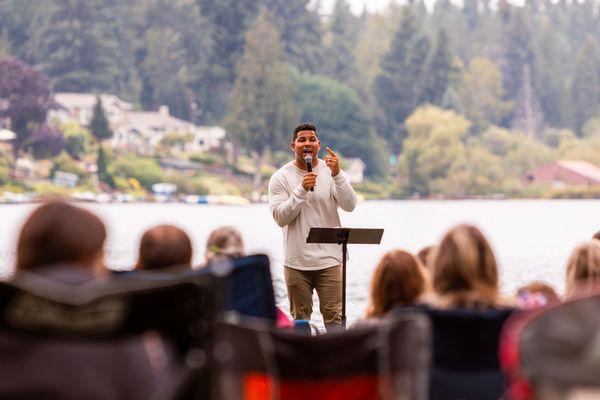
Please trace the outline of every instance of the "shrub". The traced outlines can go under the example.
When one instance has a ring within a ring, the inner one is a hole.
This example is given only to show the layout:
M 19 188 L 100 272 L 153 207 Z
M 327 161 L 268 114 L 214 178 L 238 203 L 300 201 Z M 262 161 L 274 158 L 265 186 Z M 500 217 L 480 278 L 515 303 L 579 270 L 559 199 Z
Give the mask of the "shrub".
M 126 178 L 135 178 L 144 188 L 149 189 L 151 188 L 152 184 L 160 182 L 164 180 L 164 175 L 162 170 L 158 163 L 154 159 L 148 158 L 142 158 L 134 156 L 121 156 L 111 163 L 108 169 L 110 174 L 111 175 Z

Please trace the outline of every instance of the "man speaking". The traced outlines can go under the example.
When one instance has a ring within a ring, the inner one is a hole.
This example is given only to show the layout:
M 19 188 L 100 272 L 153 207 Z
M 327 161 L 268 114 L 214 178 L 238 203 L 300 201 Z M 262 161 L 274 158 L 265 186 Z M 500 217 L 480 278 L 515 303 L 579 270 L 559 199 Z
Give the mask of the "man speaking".
M 281 167 L 271 178 L 269 184 L 269 204 L 274 220 L 283 228 L 284 250 L 284 274 L 287 287 L 291 313 L 294 319 L 310 319 L 312 312 L 312 295 L 315 288 L 319 297 L 320 307 L 327 330 L 335 330 L 341 326 L 342 279 L 341 262 L 341 246 L 334 244 L 306 244 L 306 238 L 311 227 L 326 227 L 333 228 L 341 226 L 337 208 L 341 207 L 344 211 L 352 211 L 357 203 L 357 197 L 346 174 L 340 169 L 339 156 L 327 146 L 325 159 L 318 159 L 320 144 L 316 126 L 307 122 L 295 127 L 291 144 L 294 160 Z

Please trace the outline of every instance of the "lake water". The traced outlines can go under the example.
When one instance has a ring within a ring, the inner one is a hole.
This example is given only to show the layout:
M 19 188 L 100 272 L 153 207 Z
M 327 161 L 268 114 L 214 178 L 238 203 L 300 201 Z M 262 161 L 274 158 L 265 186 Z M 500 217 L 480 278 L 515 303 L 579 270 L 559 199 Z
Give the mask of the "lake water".
M 367 305 L 371 273 L 379 258 L 388 250 L 399 247 L 414 252 L 427 245 L 436 243 L 449 228 L 458 223 L 470 223 L 479 227 L 489 239 L 498 259 L 501 272 L 501 286 L 503 293 L 510 294 L 519 286 L 534 280 L 545 280 L 562 293 L 566 261 L 572 249 L 600 229 L 600 200 L 525 200 L 469 201 L 367 201 L 359 204 L 353 213 L 341 212 L 342 224 L 347 227 L 386 229 L 381 245 L 350 245 L 347 280 L 347 313 L 349 323 L 363 316 Z M 283 255 L 281 230 L 272 219 L 267 205 L 229 206 L 171 204 L 87 204 L 83 206 L 98 214 L 106 222 L 108 234 L 107 265 L 117 269 L 129 268 L 135 261 L 137 244 L 144 230 L 158 224 L 167 223 L 175 224 L 186 230 L 193 239 L 196 263 L 202 262 L 205 242 L 209 234 L 214 228 L 224 225 L 233 225 L 243 233 L 248 252 L 261 252 L 270 255 L 277 303 L 287 312 L 288 307 L 282 269 Z M 8 276 L 12 271 L 15 244 L 19 228 L 35 205 L 1 205 L 0 210 L 0 276 Z M 321 318 L 316 305 L 313 319 L 320 325 Z

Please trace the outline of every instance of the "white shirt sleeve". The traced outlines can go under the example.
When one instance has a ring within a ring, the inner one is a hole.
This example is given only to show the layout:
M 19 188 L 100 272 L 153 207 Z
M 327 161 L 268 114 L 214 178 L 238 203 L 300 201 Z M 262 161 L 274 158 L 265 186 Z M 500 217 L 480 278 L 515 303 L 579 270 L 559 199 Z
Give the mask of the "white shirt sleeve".
M 279 175 L 274 175 L 269 183 L 269 206 L 274 219 L 279 226 L 283 227 L 291 223 L 298 215 L 301 209 L 300 205 L 306 201 L 307 192 L 300 183 L 290 194 L 287 190 L 283 182 L 282 183 L 283 176 Z
M 332 177 L 335 185 L 334 190 L 334 197 L 340 207 L 345 211 L 349 212 L 353 211 L 357 204 L 358 200 L 357 196 L 355 192 L 350 183 L 349 179 L 347 175 L 344 171 L 340 170 L 338 174 Z

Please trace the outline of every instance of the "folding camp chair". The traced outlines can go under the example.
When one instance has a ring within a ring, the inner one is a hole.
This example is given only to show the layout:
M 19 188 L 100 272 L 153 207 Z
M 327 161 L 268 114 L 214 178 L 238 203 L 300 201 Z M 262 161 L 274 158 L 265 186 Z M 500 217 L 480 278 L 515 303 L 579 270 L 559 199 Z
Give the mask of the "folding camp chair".
M 210 390 L 208 367 L 211 355 L 210 344 L 217 308 L 213 291 L 215 278 L 209 274 L 192 282 L 186 281 L 152 282 L 114 277 L 106 281 L 93 281 L 76 286 L 66 285 L 33 274 L 22 273 L 11 283 L 0 283 L 0 336 L 2 379 L 7 383 L 13 380 L 17 385 L 1 384 L 0 397 L 41 399 L 110 398 L 116 394 L 109 390 L 119 385 L 128 386 L 127 377 L 134 371 L 126 370 L 141 365 L 131 359 L 143 354 L 140 350 L 145 343 L 144 338 L 150 331 L 160 333 L 173 362 L 169 381 L 165 380 L 164 395 L 170 397 L 180 394 L 188 396 Z M 130 392 L 119 394 L 125 398 L 136 398 L 135 388 L 126 387 Z M 137 382 L 140 393 L 148 394 L 144 386 L 153 382 Z M 184 386 L 193 381 L 191 386 Z
M 431 378 L 429 395 L 431 400 L 496 400 L 501 397 L 506 390 L 507 386 L 499 364 L 498 356 L 500 336 L 505 321 L 513 313 L 514 309 L 508 308 L 489 308 L 480 310 L 464 309 L 437 310 L 426 307 L 421 307 L 431 319 L 433 340 L 433 348 Z
M 269 258 L 265 255 L 257 254 L 226 261 L 219 261 L 208 265 L 208 269 L 217 275 L 225 277 L 224 288 L 229 295 L 224 304 L 228 310 L 233 310 L 246 317 L 257 317 L 274 322 L 277 317 L 273 286 L 270 270 Z
M 595 399 L 600 398 L 600 290 L 586 297 L 572 300 L 556 306 L 525 314 L 510 321 L 505 332 L 502 344 L 502 363 L 511 382 L 511 398 L 520 399 Z
M 166 268 L 158 270 L 136 271 L 118 274 L 121 277 L 134 280 L 153 281 L 187 280 L 192 281 L 205 275 L 210 274 L 219 277 L 218 281 L 220 286 L 218 292 L 219 302 L 222 307 L 221 311 L 235 311 L 240 315 L 246 317 L 258 317 L 275 323 L 277 316 L 272 280 L 270 272 L 269 259 L 266 255 L 257 254 L 230 260 L 220 260 L 209 264 L 204 268 L 193 270 L 186 270 L 178 268 Z
M 217 372 L 217 398 L 225 400 L 276 400 L 324 399 L 331 400 L 398 399 L 415 400 L 426 399 L 429 352 L 429 324 L 426 316 L 417 311 L 409 311 L 392 319 L 385 319 L 376 324 L 343 332 L 311 337 L 254 326 L 238 326 L 230 324 L 222 324 L 217 328 L 215 348 L 215 365 Z

